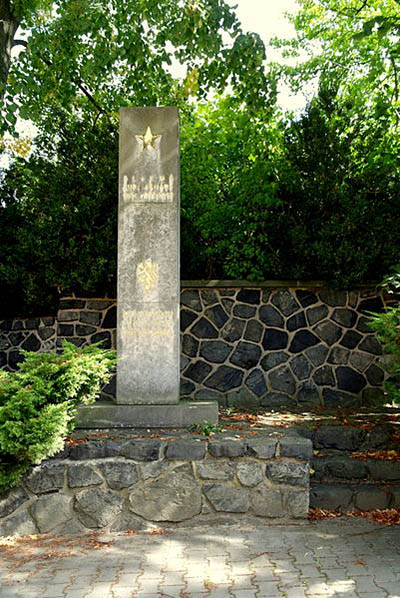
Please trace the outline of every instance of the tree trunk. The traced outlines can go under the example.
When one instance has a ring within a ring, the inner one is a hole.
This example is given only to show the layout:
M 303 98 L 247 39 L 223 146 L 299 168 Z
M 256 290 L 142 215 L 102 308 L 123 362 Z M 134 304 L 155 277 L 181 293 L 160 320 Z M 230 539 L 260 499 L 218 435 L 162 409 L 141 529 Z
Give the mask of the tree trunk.
M 3 102 L 7 81 L 11 60 L 11 53 L 16 32 L 20 23 L 20 19 L 13 14 L 10 0 L 0 0 L 0 108 Z

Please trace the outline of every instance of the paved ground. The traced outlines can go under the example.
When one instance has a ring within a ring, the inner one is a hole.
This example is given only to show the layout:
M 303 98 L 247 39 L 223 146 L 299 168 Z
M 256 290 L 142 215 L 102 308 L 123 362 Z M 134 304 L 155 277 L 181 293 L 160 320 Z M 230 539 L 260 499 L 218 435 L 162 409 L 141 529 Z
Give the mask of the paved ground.
M 358 519 L 340 519 L 289 525 L 275 525 L 253 520 L 243 520 L 240 524 L 182 528 L 160 533 L 139 532 L 134 534 L 119 533 L 71 538 L 33 538 L 16 542 L 4 541 L 0 549 L 0 598 L 30 597 L 35 598 L 245 598 L 357 597 L 361 598 L 400 597 L 400 527 L 388 527 Z

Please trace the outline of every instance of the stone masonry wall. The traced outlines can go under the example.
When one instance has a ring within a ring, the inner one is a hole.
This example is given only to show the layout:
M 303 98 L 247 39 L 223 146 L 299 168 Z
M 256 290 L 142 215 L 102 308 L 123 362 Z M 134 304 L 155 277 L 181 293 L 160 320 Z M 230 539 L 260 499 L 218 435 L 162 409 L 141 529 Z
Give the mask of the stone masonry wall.
M 183 288 L 181 295 L 181 320 L 182 342 L 181 369 L 181 396 L 201 400 L 213 399 L 225 406 L 264 406 L 273 409 L 295 405 L 308 406 L 323 404 L 330 407 L 367 403 L 381 397 L 384 377 L 381 346 L 368 326 L 367 312 L 381 310 L 384 302 L 370 290 L 343 292 L 306 288 L 206 288 Z M 89 299 L 66 297 L 61 299 L 57 319 L 49 318 L 0 321 L 0 365 L 14 370 L 20 360 L 19 349 L 48 350 L 60 346 L 64 338 L 80 346 L 102 340 L 105 347 L 116 348 L 116 301 L 112 299 Z M 105 397 L 115 395 L 115 380 L 105 390 Z
M 0 535 L 25 535 L 39 533 L 72 533 L 98 529 L 116 531 L 145 528 L 149 522 L 175 522 L 215 519 L 216 514 L 249 514 L 269 518 L 307 518 L 309 502 L 309 461 L 312 454 L 311 440 L 290 436 L 279 439 L 269 435 L 248 438 L 222 437 L 209 440 L 203 437 L 142 438 L 113 440 L 93 440 L 67 447 L 61 455 L 33 468 L 25 478 L 22 485 L 0 496 Z

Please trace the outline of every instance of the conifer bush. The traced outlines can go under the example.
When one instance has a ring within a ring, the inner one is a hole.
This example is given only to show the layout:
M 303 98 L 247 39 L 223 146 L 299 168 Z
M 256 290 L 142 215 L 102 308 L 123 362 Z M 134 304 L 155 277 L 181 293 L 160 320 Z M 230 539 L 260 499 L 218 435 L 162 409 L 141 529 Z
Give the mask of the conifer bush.
M 63 448 L 65 436 L 73 430 L 78 407 L 81 403 L 87 405 L 94 402 L 102 387 L 109 381 L 116 362 L 115 352 L 102 349 L 96 344 L 82 349 L 64 340 L 62 353 L 37 353 L 24 351 L 25 358 L 17 372 L 0 371 L 0 493 L 17 484 L 31 465 L 40 463 L 44 458 L 52 456 Z

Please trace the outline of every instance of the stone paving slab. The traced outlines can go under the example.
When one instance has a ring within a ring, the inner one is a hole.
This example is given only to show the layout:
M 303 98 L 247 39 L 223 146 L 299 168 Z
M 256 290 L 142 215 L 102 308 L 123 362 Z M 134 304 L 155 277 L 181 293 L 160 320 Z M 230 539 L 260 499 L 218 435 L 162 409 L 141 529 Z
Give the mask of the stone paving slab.
M 23 539 L 0 539 L 0 598 L 304 598 L 320 597 L 333 598 L 400 598 L 400 527 L 387 527 L 364 520 L 345 518 L 339 520 L 282 524 L 273 524 L 250 518 L 231 525 L 223 525 L 218 521 L 213 525 L 185 528 L 163 529 L 133 533 L 94 534 L 73 537 L 35 536 Z

